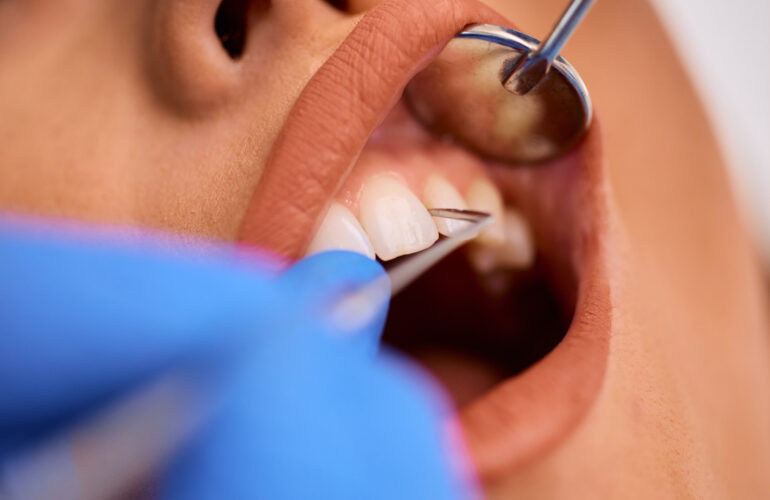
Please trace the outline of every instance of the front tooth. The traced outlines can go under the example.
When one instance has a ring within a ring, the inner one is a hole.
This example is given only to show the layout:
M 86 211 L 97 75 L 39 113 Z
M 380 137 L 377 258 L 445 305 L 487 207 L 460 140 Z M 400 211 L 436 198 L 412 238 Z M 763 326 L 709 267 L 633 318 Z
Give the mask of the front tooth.
M 374 259 L 375 252 L 364 230 L 350 210 L 337 202 L 333 201 L 307 250 L 308 255 L 328 250 L 346 250 L 360 253 Z
M 467 202 L 471 209 L 491 213 L 494 219 L 491 225 L 486 229 L 480 233 L 476 240 L 477 242 L 491 246 L 502 246 L 506 241 L 505 227 L 503 219 L 504 217 L 504 204 L 499 190 L 489 181 L 483 178 L 474 181 L 469 188 L 466 194 Z
M 467 209 L 467 204 L 455 187 L 444 178 L 438 175 L 432 175 L 427 180 L 423 194 L 423 200 L 427 208 L 440 208 Z M 457 220 L 438 217 L 434 217 L 433 219 L 439 233 L 448 237 L 467 226 L 468 222 Z
M 438 232 L 430 214 L 420 201 L 404 184 L 386 175 L 371 177 L 365 184 L 360 199 L 359 218 L 378 256 L 383 260 L 389 260 L 399 256 L 419 251 L 431 246 L 438 238 Z

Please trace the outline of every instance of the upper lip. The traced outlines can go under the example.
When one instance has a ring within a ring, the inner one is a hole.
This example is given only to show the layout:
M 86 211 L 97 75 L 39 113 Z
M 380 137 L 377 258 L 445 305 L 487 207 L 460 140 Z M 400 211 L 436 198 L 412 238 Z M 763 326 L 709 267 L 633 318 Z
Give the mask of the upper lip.
M 408 0 L 386 0 L 367 13 L 336 51 L 308 83 L 293 108 L 275 144 L 242 223 L 240 240 L 292 258 L 300 257 L 329 201 L 355 162 L 366 141 L 400 97 L 408 81 L 433 58 L 452 37 L 470 23 L 509 24 L 501 16 L 476 0 L 443 0 L 432 2 Z M 472 404 L 461 416 L 473 458 L 483 476 L 490 477 L 506 471 L 543 452 L 566 435 L 587 412 L 600 390 L 607 362 L 611 315 L 607 251 L 609 205 L 596 125 L 585 140 L 573 153 L 535 172 L 522 173 L 522 185 L 543 193 L 543 197 L 524 195 L 534 212 L 563 211 L 565 226 L 582 217 L 580 224 L 561 228 L 557 237 L 569 240 L 571 250 L 563 261 L 565 273 L 575 275 L 577 293 L 574 318 L 565 339 L 548 356 L 524 373 L 506 381 Z
M 335 52 L 311 79 L 294 106 L 272 150 L 265 170 L 255 191 L 242 224 L 240 238 L 243 242 L 258 245 L 292 258 L 299 257 L 312 236 L 313 228 L 334 192 L 351 167 L 370 135 L 397 101 L 409 80 L 436 55 L 447 42 L 467 24 L 479 22 L 505 23 L 501 16 L 475 0 L 444 0 L 433 2 L 402 0 L 386 0 L 367 13 Z

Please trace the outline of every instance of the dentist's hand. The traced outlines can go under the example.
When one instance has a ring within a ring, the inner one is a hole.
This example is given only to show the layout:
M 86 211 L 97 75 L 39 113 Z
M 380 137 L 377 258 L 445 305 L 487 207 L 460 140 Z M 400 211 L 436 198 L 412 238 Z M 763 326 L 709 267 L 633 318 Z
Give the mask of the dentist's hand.
M 44 437 L 57 433 L 126 395 L 171 373 L 195 374 L 213 397 L 207 417 L 159 473 L 159 496 L 170 499 L 327 498 L 464 498 L 473 494 L 473 487 L 453 462 L 455 452 L 443 427 L 445 408 L 428 380 L 406 361 L 386 352 L 374 356 L 386 313 L 384 306 L 367 325 L 350 332 L 331 322 L 324 306 L 329 299 L 382 275 L 381 266 L 353 253 L 333 252 L 306 259 L 279 277 L 268 263 L 223 248 L 184 256 L 41 236 L 40 232 L 0 227 L 0 479 L 10 494 L 14 494 L 13 461 Z

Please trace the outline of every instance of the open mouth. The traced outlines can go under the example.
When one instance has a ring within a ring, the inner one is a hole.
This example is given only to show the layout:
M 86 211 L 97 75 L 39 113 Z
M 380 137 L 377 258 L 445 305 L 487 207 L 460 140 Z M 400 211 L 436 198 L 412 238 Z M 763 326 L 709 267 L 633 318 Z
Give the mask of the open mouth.
M 454 144 L 438 139 L 418 125 L 400 99 L 405 86 L 465 24 L 480 22 L 507 24 L 497 14 L 475 1 L 450 0 L 432 3 L 389 0 L 370 11 L 307 85 L 283 128 L 242 225 L 241 239 L 293 258 L 328 248 L 346 248 L 388 261 L 429 247 L 439 236 L 456 230 L 452 223 L 431 218 L 426 208 L 468 208 L 492 212 L 497 221 L 477 241 L 446 259 L 393 301 L 385 340 L 413 354 L 438 376 L 454 397 L 471 455 L 481 475 L 488 479 L 506 473 L 555 445 L 575 427 L 597 396 L 605 372 L 610 326 L 610 293 L 607 275 L 607 199 L 596 126 L 573 152 L 546 165 L 514 167 L 482 159 Z

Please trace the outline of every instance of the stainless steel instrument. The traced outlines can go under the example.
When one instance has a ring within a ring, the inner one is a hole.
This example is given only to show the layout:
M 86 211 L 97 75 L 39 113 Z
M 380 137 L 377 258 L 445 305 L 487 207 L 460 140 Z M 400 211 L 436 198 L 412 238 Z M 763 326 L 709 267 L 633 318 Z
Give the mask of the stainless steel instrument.
M 573 0 L 545 42 L 541 43 L 536 39 L 523 33 L 493 25 L 476 25 L 458 34 L 432 63 L 412 80 L 405 92 L 407 101 L 420 121 L 435 133 L 456 141 L 488 158 L 516 165 L 543 162 L 565 154 L 573 148 L 589 127 L 592 117 L 592 104 L 585 85 L 575 69 L 557 53 L 595 0 Z

